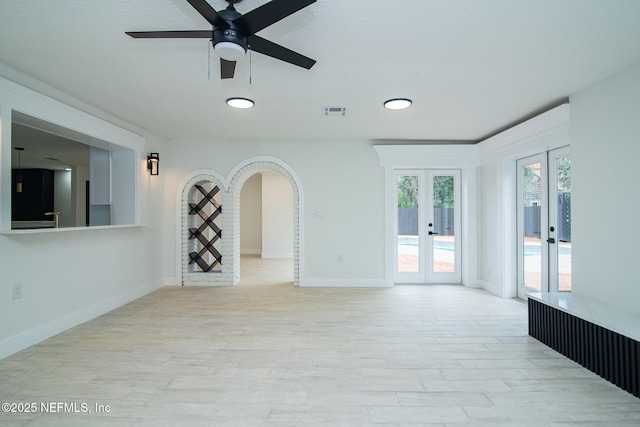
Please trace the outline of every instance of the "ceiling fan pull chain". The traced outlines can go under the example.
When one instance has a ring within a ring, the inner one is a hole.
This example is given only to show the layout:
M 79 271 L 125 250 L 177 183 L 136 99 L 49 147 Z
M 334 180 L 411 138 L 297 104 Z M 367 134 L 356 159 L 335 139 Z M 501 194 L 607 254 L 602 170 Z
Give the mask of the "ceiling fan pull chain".
M 211 50 L 213 47 L 212 43 L 207 43 L 208 47 L 208 81 L 211 81 Z
M 252 82 L 252 52 L 251 45 L 248 45 L 249 55 L 250 68 L 249 79 L 249 83 L 251 86 Z

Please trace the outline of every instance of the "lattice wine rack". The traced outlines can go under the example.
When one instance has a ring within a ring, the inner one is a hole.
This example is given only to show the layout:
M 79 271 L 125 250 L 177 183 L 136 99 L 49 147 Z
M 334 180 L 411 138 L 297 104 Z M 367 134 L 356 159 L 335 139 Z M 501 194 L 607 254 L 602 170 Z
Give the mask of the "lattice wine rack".
M 189 253 L 189 263 L 195 271 L 210 272 L 220 272 L 222 268 L 222 256 L 218 247 L 221 243 L 222 229 L 218 224 L 221 220 L 222 208 L 220 200 L 219 187 L 214 185 L 212 189 L 208 190 L 202 185 L 195 185 L 195 187 L 203 197 L 198 203 L 189 203 L 189 215 L 196 216 L 195 227 L 189 227 L 189 241 L 195 241 L 195 250 Z

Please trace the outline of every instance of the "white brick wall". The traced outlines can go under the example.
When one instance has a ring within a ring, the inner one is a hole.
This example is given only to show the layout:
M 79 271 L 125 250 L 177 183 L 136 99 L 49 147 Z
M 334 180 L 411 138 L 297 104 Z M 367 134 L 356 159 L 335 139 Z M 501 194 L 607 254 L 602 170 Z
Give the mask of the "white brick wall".
M 228 190 L 214 175 L 204 174 L 195 176 L 187 182 L 182 191 L 182 219 L 181 223 L 182 253 L 182 278 L 184 285 L 209 286 L 233 286 L 240 280 L 240 192 L 246 180 L 252 175 L 265 171 L 277 171 L 289 180 L 293 190 L 294 212 L 294 285 L 298 287 L 300 276 L 300 250 L 299 246 L 300 236 L 300 198 L 298 186 L 289 172 L 283 167 L 274 162 L 266 161 L 257 161 L 248 164 L 237 171 L 230 181 Z M 189 215 L 189 203 L 195 201 L 194 196 L 199 191 L 193 186 L 202 182 L 211 182 L 219 187 L 222 193 L 222 237 L 221 241 L 222 267 L 221 272 L 194 272 L 189 266 L 189 252 L 194 250 L 195 244 L 189 240 L 189 226 L 193 227 L 195 223 L 194 215 Z

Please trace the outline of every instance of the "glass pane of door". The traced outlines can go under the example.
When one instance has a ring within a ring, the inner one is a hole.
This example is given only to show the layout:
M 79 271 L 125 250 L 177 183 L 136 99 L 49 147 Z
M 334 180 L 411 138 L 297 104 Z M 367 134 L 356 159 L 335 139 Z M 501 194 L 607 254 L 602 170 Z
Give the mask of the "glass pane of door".
M 397 175 L 397 273 L 418 273 L 420 270 L 420 227 L 419 214 L 420 180 L 418 175 Z
M 454 198 L 454 176 L 433 176 L 433 237 L 432 241 L 433 259 L 433 272 L 438 273 L 450 273 L 455 272 L 455 256 L 454 211 L 455 207 Z
M 524 236 L 524 286 L 537 290 L 542 290 L 542 282 L 541 221 L 541 211 L 543 207 L 541 197 L 541 179 L 540 174 L 541 164 L 540 162 L 523 166 L 523 194 Z
M 518 161 L 518 237 L 519 259 L 518 277 L 519 287 L 518 293 L 521 298 L 526 299 L 526 292 L 548 290 L 548 265 L 547 228 L 548 217 L 547 194 L 548 194 L 546 164 L 546 155 L 538 155 Z
M 459 230 L 460 226 L 460 193 L 459 189 L 460 181 L 460 171 L 429 171 L 429 190 L 430 194 L 427 233 L 429 255 L 429 283 L 461 283 Z
M 553 166 L 550 187 L 551 191 L 550 198 L 550 237 L 553 242 L 549 247 L 550 253 L 550 272 L 551 276 L 550 291 L 570 292 L 572 287 L 571 255 L 571 160 L 568 148 L 551 151 L 549 155 Z
M 572 280 L 571 265 L 571 163 L 569 147 L 564 147 L 518 161 L 518 247 L 519 251 L 518 272 L 518 296 L 523 299 L 527 298 L 526 294 L 533 291 L 544 292 L 570 292 Z

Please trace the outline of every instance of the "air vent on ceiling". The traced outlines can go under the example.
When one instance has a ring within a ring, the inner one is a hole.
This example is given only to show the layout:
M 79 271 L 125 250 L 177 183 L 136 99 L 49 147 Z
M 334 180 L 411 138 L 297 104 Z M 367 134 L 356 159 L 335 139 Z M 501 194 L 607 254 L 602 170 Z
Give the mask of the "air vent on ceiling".
M 346 116 L 346 107 L 323 107 L 323 115 L 326 117 L 342 117 Z

